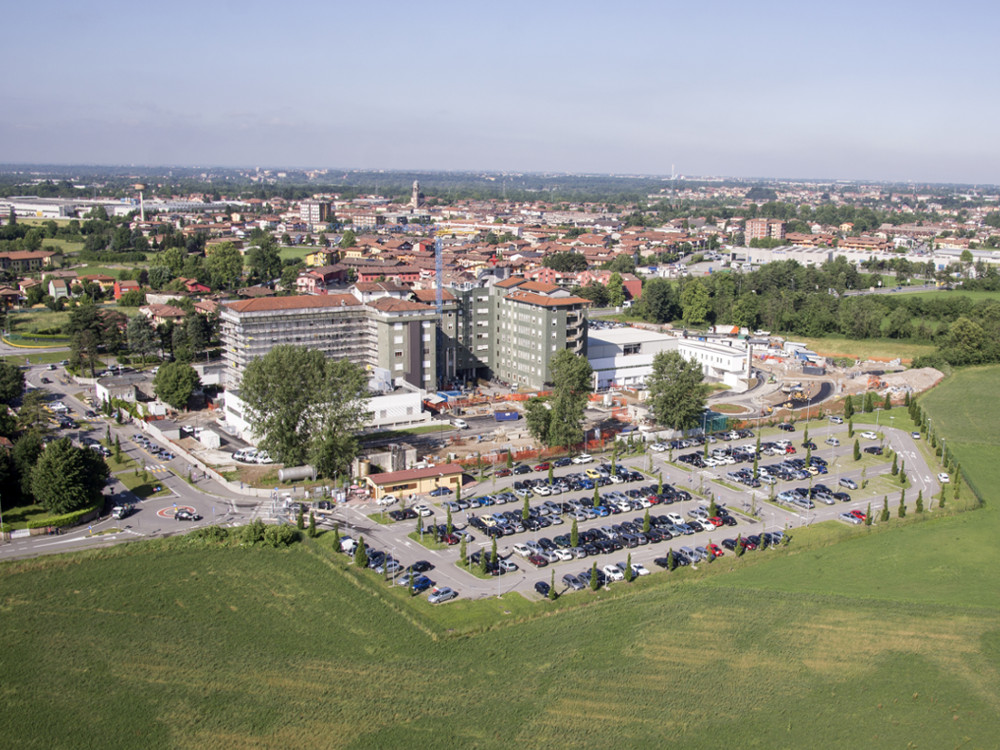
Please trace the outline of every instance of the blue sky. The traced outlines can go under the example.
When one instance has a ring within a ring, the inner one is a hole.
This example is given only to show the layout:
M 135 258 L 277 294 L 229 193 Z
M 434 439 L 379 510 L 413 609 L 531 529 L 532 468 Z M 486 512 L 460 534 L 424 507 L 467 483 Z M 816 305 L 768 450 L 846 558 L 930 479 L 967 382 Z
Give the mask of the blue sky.
M 625 2 L 383 3 L 174 1 L 152 7 L 113 0 L 94 5 L 55 1 L 40 8 L 23 2 L 4 9 L 5 42 L 0 49 L 0 162 L 259 166 L 646 173 L 712 175 L 1000 183 L 1000 99 L 996 91 L 1000 62 L 993 43 L 1000 5 L 989 3 L 878 2 Z

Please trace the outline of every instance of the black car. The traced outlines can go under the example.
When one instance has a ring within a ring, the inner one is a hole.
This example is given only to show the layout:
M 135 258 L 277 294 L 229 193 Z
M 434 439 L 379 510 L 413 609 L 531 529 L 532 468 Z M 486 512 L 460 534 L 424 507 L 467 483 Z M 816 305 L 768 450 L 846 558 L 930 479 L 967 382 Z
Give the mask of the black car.
M 553 462 L 553 467 L 562 467 L 570 465 L 572 463 L 571 459 L 567 457 L 563 457 L 558 459 Z
M 548 597 L 550 592 L 550 585 L 543 581 L 539 581 L 534 584 L 534 588 L 537 593 L 544 597 Z
M 873 455 L 883 455 L 883 449 L 879 446 L 869 446 L 862 449 L 865 453 Z
M 414 571 L 419 573 L 423 573 L 428 571 L 432 569 L 433 565 L 427 561 L 421 560 L 412 564 L 409 568 Z
M 180 509 L 175 512 L 174 516 L 175 520 L 197 521 L 202 519 L 201 515 L 195 512 L 184 509 Z
M 788 423 L 782 423 L 776 426 L 780 429 L 789 432 L 794 432 L 796 428 L 794 424 Z
M 513 469 L 513 474 L 518 475 L 529 474 L 533 470 L 529 466 L 525 465 L 519 465 Z

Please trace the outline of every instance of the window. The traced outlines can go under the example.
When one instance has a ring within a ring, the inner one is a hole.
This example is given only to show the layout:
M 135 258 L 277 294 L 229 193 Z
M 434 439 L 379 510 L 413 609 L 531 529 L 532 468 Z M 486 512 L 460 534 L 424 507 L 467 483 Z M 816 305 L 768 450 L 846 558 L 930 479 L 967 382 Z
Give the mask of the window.
M 396 350 L 394 353 L 395 358 L 399 359 L 402 358 L 403 354 L 403 350 Z

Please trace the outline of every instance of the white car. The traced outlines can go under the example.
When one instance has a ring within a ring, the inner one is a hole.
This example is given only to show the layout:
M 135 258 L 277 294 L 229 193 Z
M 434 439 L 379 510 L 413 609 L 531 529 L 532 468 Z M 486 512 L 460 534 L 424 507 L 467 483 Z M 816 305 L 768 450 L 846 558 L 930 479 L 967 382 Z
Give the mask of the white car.
M 554 553 L 559 560 L 564 561 L 568 561 L 574 559 L 574 554 L 567 549 L 559 548 L 555 550 L 554 549 Z
M 650 571 L 641 564 L 639 563 L 633 563 L 632 566 L 633 576 L 642 576 L 649 575 Z
M 523 543 L 515 543 L 512 548 L 514 553 L 523 557 L 527 557 L 535 553 Z
M 593 457 L 589 454 L 584 453 L 577 456 L 572 459 L 572 463 L 577 464 L 584 464 L 589 463 L 593 461 Z
M 673 512 L 670 512 L 666 514 L 669 521 L 674 524 L 680 524 L 685 523 L 685 519 L 677 513 Z
M 650 450 L 654 452 L 665 452 L 668 448 L 667 444 L 661 443 L 654 443 L 650 446 Z
M 938 481 L 943 484 L 946 484 L 950 482 L 950 478 L 949 474 L 945 473 L 939 473 L 937 476 Z
M 878 435 L 873 431 L 866 431 L 861 433 L 862 438 L 870 440 L 874 440 L 878 439 Z
M 390 494 L 391 495 L 386 495 L 376 501 L 376 504 L 380 506 L 388 506 L 394 504 L 398 502 L 398 498 Z
M 834 437 L 828 437 L 824 442 L 827 444 L 835 447 L 840 445 L 840 441 Z
M 602 570 L 610 581 L 620 581 L 624 580 L 624 573 L 615 565 L 609 564 L 604 566 Z
M 423 504 L 418 504 L 413 507 L 413 510 L 418 513 L 418 515 L 425 517 L 431 516 L 433 513 L 430 508 Z

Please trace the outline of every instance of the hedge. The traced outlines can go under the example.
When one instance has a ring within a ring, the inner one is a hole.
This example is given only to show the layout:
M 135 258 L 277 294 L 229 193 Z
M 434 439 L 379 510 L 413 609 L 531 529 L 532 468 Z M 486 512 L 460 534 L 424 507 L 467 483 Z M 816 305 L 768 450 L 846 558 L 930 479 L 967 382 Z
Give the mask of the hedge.
M 55 527 L 63 527 L 72 526 L 80 522 L 81 519 L 88 514 L 100 510 L 104 503 L 104 498 L 99 502 L 92 506 L 66 514 L 33 520 L 28 522 L 26 527 L 30 529 L 35 528 L 41 528 L 50 526 Z

